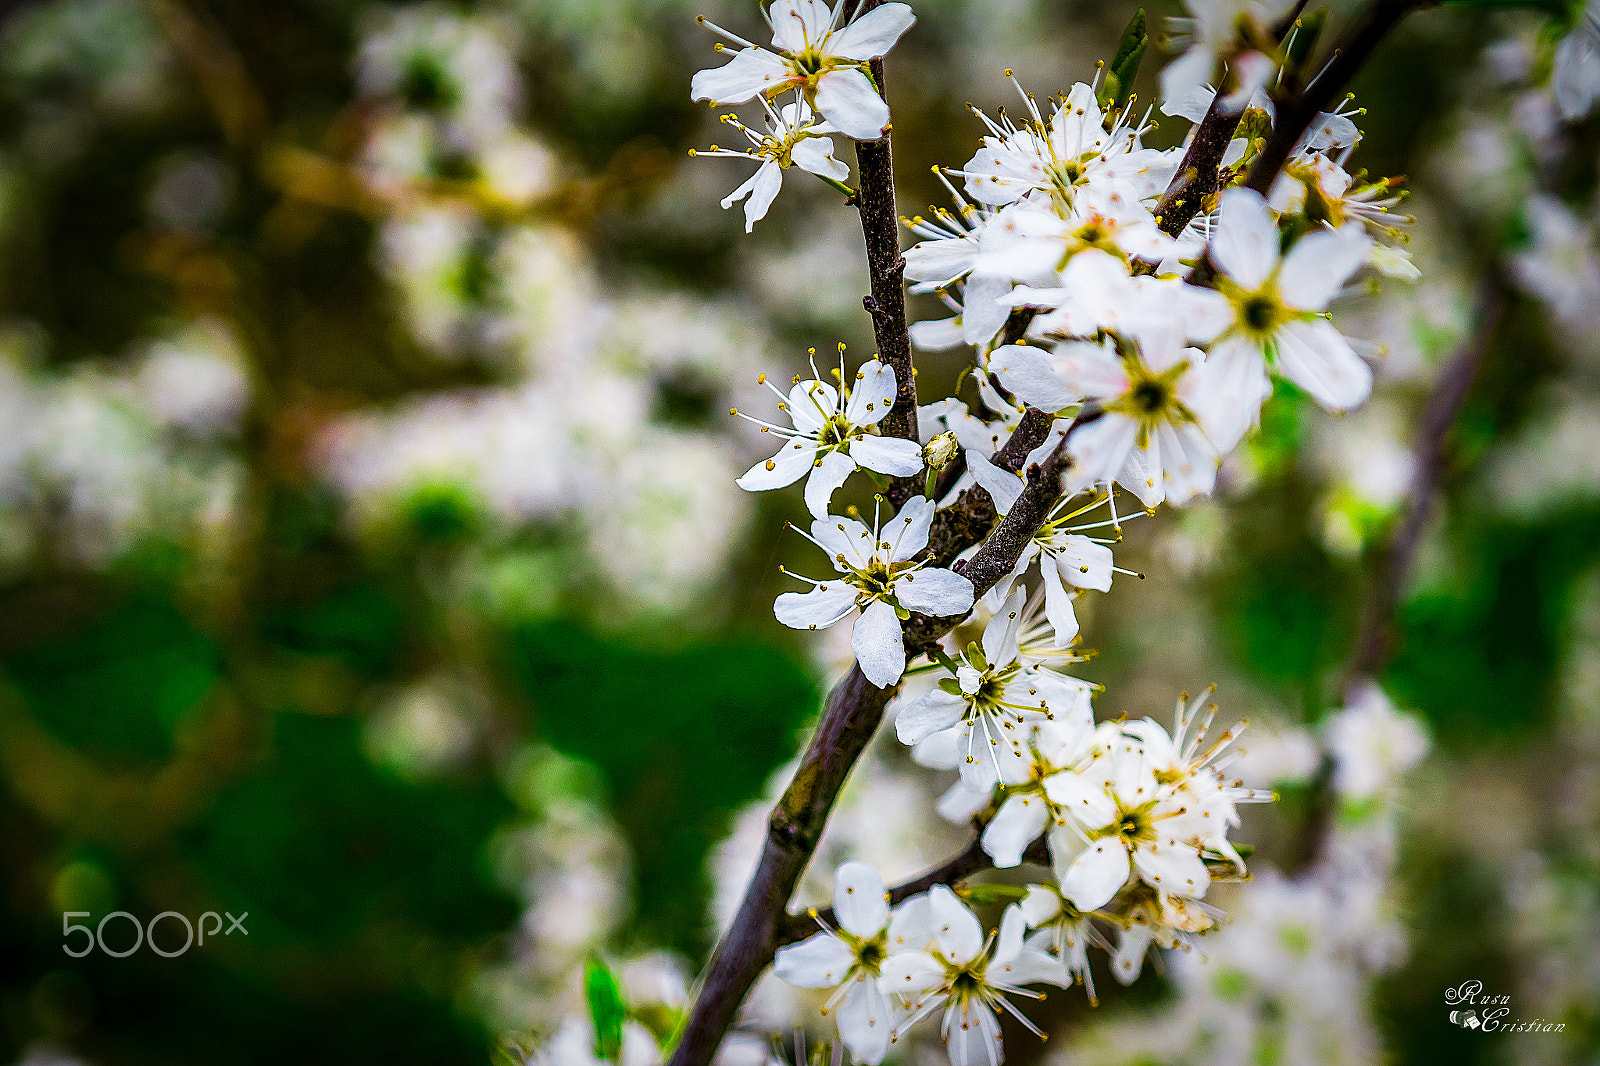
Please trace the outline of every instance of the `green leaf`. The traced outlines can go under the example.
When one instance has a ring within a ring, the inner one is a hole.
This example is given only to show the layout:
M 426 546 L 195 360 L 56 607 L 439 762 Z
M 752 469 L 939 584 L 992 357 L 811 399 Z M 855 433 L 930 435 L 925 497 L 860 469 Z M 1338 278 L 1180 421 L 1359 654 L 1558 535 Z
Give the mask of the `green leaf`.
M 1098 97 L 1100 105 L 1107 108 L 1122 108 L 1126 103 L 1149 41 L 1145 13 L 1142 8 L 1137 10 L 1123 33 L 1113 60 L 1108 64 Z
M 1121 69 L 1130 58 L 1134 57 L 1135 53 L 1142 54 L 1148 43 L 1145 11 L 1141 8 L 1136 11 L 1123 33 L 1116 53 L 1110 66 L 1114 70 Z
M 617 981 L 603 961 L 597 956 L 591 956 L 585 966 L 585 994 L 595 1035 L 595 1054 L 599 1059 L 616 1063 L 620 1058 L 626 1010 Z
M 1008 904 L 1021 901 L 1027 894 L 1027 886 L 984 883 L 980 884 L 964 885 L 956 890 L 957 894 L 971 903 L 979 905 Z

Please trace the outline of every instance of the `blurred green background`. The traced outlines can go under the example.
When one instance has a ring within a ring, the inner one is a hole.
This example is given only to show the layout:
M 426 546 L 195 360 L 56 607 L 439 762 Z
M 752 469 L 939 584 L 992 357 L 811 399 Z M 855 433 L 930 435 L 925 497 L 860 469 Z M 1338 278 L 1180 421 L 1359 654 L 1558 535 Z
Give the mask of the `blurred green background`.
M 822 187 L 789 186 L 752 238 L 715 202 L 747 176 L 743 167 L 685 155 L 726 132 L 687 97 L 689 75 L 716 59 L 694 13 L 755 34 L 754 4 L 559 0 L 410 4 L 341 0 L 14 0 L 0 6 L 0 1006 L 0 1061 L 483 1063 L 509 1029 L 548 1033 L 583 955 L 672 951 L 691 975 L 713 940 L 707 855 L 795 750 L 835 666 L 771 619 L 778 565 L 806 550 L 782 525 L 804 515 L 798 499 L 699 486 L 701 453 L 732 477 L 760 450 L 723 412 L 749 403 L 756 372 L 793 373 L 806 346 L 871 351 L 855 219 Z M 1465 409 L 1386 679 L 1394 699 L 1424 717 L 1437 744 L 1402 815 L 1400 908 L 1414 928 L 1410 954 L 1370 995 L 1396 1061 L 1534 1062 L 1541 1053 L 1450 1025 L 1441 991 L 1473 976 L 1502 989 L 1557 988 L 1570 1032 L 1547 1061 L 1591 1061 L 1600 1040 L 1596 796 L 1600 614 L 1600 357 L 1594 329 L 1556 323 L 1540 300 L 1516 294 Z M 1363 590 L 1401 503 L 1328 439 L 1340 432 L 1405 448 L 1433 373 L 1463 333 L 1475 277 L 1533 242 L 1522 206 L 1540 151 L 1515 87 L 1482 51 L 1497 40 L 1539 49 L 1537 16 L 1441 10 L 1415 18 L 1356 85 L 1367 137 L 1356 159 L 1375 174 L 1412 175 L 1421 284 L 1372 297 L 1365 336 L 1391 347 L 1376 423 L 1340 425 L 1298 395 L 1283 394 L 1219 500 L 1132 526 L 1118 562 L 1142 570 L 1086 615 L 1106 714 L 1163 714 L 1174 692 L 1220 680 L 1225 710 L 1291 729 L 1335 706 Z M 1063 0 L 929 0 L 888 68 L 904 212 L 944 198 L 928 167 L 966 161 L 980 128 L 964 107 L 1013 104 L 1003 67 L 1043 94 L 1063 90 L 1109 52 L 1133 5 Z M 177 957 L 63 953 L 66 913 L 247 913 L 248 935 L 217 936 Z M 1246 818 L 1258 860 L 1289 868 L 1307 796 L 1288 789 L 1278 809 Z M 1592 215 L 1596 126 L 1578 128 L 1553 191 Z M 1523 885 L 1532 862 L 1572 899 L 1529 919 Z M 954 383 L 959 362 L 948 352 L 922 363 L 925 396 Z M 664 454 L 686 479 L 633 464 Z M 1132 997 L 1160 999 L 1155 974 Z

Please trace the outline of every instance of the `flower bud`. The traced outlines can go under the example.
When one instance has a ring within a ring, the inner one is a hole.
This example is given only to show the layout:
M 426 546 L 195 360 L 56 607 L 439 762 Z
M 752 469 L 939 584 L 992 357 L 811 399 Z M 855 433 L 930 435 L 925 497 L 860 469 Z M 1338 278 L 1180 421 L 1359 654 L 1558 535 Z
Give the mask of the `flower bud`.
M 929 468 L 934 471 L 940 471 L 954 459 L 959 450 L 959 446 L 956 436 L 953 432 L 945 432 L 932 438 L 923 449 L 924 459 Z

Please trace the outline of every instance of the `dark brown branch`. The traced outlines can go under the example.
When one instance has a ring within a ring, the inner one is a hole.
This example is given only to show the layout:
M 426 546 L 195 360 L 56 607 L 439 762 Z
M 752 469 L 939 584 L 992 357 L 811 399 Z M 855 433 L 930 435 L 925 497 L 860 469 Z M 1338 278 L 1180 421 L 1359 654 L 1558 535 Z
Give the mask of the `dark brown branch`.
M 973 485 L 963 492 L 954 503 L 936 514 L 930 536 L 928 553 L 933 566 L 946 566 L 962 551 L 985 537 L 999 517 L 989 493 L 980 486 Z M 997 466 L 1012 473 L 1020 470 L 1028 455 L 1046 441 L 1054 421 L 1053 416 L 1030 406 L 1010 437 L 990 460 Z
M 865 241 L 871 293 L 862 301 L 872 320 L 879 360 L 894 370 L 898 387 L 893 407 L 880 423 L 883 434 L 919 442 L 916 384 L 905 305 L 904 283 L 905 261 L 900 250 L 899 221 L 895 199 L 891 131 L 878 140 L 857 143 L 858 192 L 854 200 L 859 212 Z M 923 490 L 923 476 L 919 474 L 893 480 L 888 491 L 888 499 L 897 507 Z M 882 60 L 873 61 L 870 69 L 880 92 L 886 94 Z M 858 15 L 866 15 L 883 0 L 861 0 Z M 846 17 L 858 17 L 847 10 Z
M 1336 47 L 1326 66 L 1304 89 L 1285 100 L 1275 101 L 1277 113 L 1272 130 L 1250 170 L 1244 186 L 1265 195 L 1315 117 L 1330 108 L 1389 32 L 1411 11 L 1431 4 L 1435 0 L 1373 0 L 1363 10 Z
M 992 858 L 983 850 L 981 840 L 982 826 L 978 824 L 975 836 L 962 851 L 917 877 L 888 889 L 889 904 L 894 906 L 937 885 L 953 885 L 977 873 L 994 868 Z M 808 938 L 825 925 L 836 928 L 837 921 L 834 909 L 830 907 L 802 915 L 787 915 L 785 924 L 780 934 L 780 947 Z M 1045 840 L 1041 836 L 1024 853 L 1024 861 L 1048 866 L 1051 860 Z
M 1159 228 L 1171 237 L 1178 237 L 1202 209 L 1207 198 L 1221 190 L 1223 180 L 1221 174 L 1223 159 L 1245 112 L 1230 113 L 1222 107 L 1225 94 L 1219 91 L 1196 129 L 1172 182 L 1154 210 Z
M 856 665 L 830 695 L 821 720 L 786 791 L 772 813 L 759 862 L 731 926 L 712 955 L 687 1022 L 671 1058 L 669 1066 L 703 1066 L 710 1061 L 755 979 L 771 960 L 779 944 L 779 924 L 788 920 L 787 907 L 798 881 L 814 851 L 839 790 L 876 729 L 895 687 L 880 689 L 867 680 Z
M 1171 237 L 1179 236 L 1204 206 L 1205 200 L 1225 187 L 1222 164 L 1244 114 L 1244 107 L 1231 113 L 1222 106 L 1226 93 L 1218 91 L 1196 129 L 1173 180 L 1153 212 L 1160 228 Z M 1300 0 L 1271 30 L 1272 41 L 1282 44 L 1305 6 L 1305 0 Z
M 895 689 L 877 689 L 857 667 L 832 691 L 820 722 L 785 793 L 772 813 L 761 857 L 732 925 L 712 954 L 680 1040 L 668 1066 L 707 1066 L 752 984 L 773 957 L 788 919 L 787 906 L 797 883 L 816 846 L 840 789 L 872 736 Z M 1074 430 L 1097 419 L 1102 412 L 1092 408 L 1079 415 L 1046 460 L 1029 468 L 1028 484 L 1019 500 L 965 569 L 980 596 L 1011 569 L 1060 496 L 1062 475 L 1071 462 L 1066 448 Z M 903 633 L 909 660 L 954 627 L 964 616 L 936 619 L 914 615 Z

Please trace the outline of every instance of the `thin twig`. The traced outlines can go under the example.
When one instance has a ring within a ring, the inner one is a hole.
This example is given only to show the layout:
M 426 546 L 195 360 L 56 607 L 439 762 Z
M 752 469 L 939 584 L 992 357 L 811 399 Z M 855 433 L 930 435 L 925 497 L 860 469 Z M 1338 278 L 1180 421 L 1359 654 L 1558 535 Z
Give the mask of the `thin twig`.
M 1372 0 L 1364 9 L 1336 46 L 1327 64 L 1303 89 L 1286 100 L 1278 101 L 1272 130 L 1248 173 L 1244 186 L 1265 195 L 1315 117 L 1328 109 L 1353 79 L 1388 33 L 1411 11 L 1432 4 L 1436 0 Z
M 1392 656 L 1396 608 L 1410 581 L 1422 535 L 1438 501 L 1449 454 L 1449 438 L 1481 365 L 1492 347 L 1513 295 L 1502 265 L 1497 262 L 1488 267 L 1475 292 L 1473 320 L 1468 333 L 1440 371 L 1426 403 L 1413 452 L 1417 464 L 1405 503 L 1382 554 L 1382 562 L 1367 581 L 1354 649 L 1340 681 L 1340 690 L 1349 699 L 1361 682 L 1379 674 Z M 1335 759 L 1326 751 L 1309 785 L 1308 809 L 1292 865 L 1300 870 L 1321 859 L 1330 837 L 1336 799 L 1333 789 Z
M 865 242 L 871 292 L 862 302 L 871 317 L 879 359 L 896 373 L 897 389 L 894 405 L 879 425 L 885 435 L 919 442 L 916 383 L 906 313 L 904 285 L 905 262 L 900 249 L 899 219 L 895 198 L 891 132 L 887 130 L 880 140 L 857 142 L 858 192 L 854 200 L 859 212 Z M 924 477 L 922 473 L 893 480 L 887 498 L 897 507 L 923 490 Z M 886 92 L 882 60 L 871 62 L 872 75 L 881 94 Z M 883 0 L 861 0 L 859 13 L 843 12 L 845 18 L 866 15 Z
M 894 906 L 937 885 L 954 885 L 978 873 L 995 868 L 993 860 L 982 847 L 982 825 L 977 825 L 974 837 L 963 850 L 922 874 L 887 890 L 888 903 Z M 786 921 L 780 932 L 780 947 L 807 938 L 820 928 L 838 926 L 834 908 L 809 911 L 803 915 L 786 915 Z M 1045 840 L 1042 836 L 1027 848 L 1023 856 L 1024 862 L 1049 866 L 1051 859 Z
M 1413 454 L 1416 464 L 1406 503 L 1385 551 L 1381 571 L 1368 584 L 1352 658 L 1346 668 L 1345 687 L 1378 672 L 1388 662 L 1393 646 L 1394 614 L 1400 598 L 1410 582 L 1417 549 L 1436 502 L 1449 455 L 1449 439 L 1478 372 L 1495 339 L 1511 298 L 1509 282 L 1497 263 L 1480 280 L 1474 300 L 1474 315 L 1470 331 L 1440 372 L 1424 408 Z
M 975 836 L 962 851 L 918 877 L 889 889 L 888 902 L 893 906 L 937 884 L 952 884 L 992 866 L 992 861 L 982 847 L 980 834 Z M 833 907 L 829 907 L 819 911 L 811 911 L 801 915 L 786 914 L 778 939 L 779 947 L 805 939 L 823 926 L 836 926 L 837 920 Z
M 1179 236 L 1204 206 L 1206 199 L 1221 190 L 1221 170 L 1224 157 L 1244 114 L 1244 108 L 1232 113 L 1222 106 L 1225 94 L 1220 91 L 1215 94 L 1205 115 L 1196 129 L 1175 176 L 1153 212 L 1160 229 L 1171 237 Z
M 771 815 L 760 860 L 729 930 L 713 952 L 669 1066 L 707 1066 L 747 992 L 780 945 L 780 923 L 786 921 L 787 906 L 850 771 L 869 742 L 897 685 L 881 690 L 866 679 L 857 664 L 831 694 L 821 720 L 790 783 Z M 1014 566 L 1023 549 L 1061 495 L 1061 477 L 1070 462 L 1067 447 L 1074 430 L 1101 417 L 1093 407 L 1075 419 L 1047 460 L 1029 468 L 1027 489 L 967 567 L 968 575 L 980 597 Z M 935 619 L 914 615 L 904 628 L 909 660 L 954 627 L 964 616 Z

